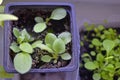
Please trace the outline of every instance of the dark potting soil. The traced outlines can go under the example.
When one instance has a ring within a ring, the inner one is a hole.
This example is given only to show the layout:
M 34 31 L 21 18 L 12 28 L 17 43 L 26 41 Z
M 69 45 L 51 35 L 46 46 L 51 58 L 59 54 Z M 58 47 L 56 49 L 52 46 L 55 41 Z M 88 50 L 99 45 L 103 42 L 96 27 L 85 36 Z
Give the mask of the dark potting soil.
M 15 27 L 19 29 L 20 30 L 24 29 L 25 28 L 31 36 L 35 38 L 35 40 L 43 40 L 44 42 L 45 35 L 49 32 L 50 32 L 54 33 L 57 37 L 61 32 L 68 31 L 70 32 L 70 15 L 68 12 L 67 15 L 64 19 L 60 20 L 51 20 L 48 22 L 47 29 L 45 30 L 41 33 L 36 33 L 33 31 L 33 27 L 36 23 L 34 19 L 36 17 L 42 17 L 44 20 L 44 22 L 46 18 L 50 17 L 51 13 L 54 10 L 52 9 L 53 10 L 49 9 L 40 9 L 32 8 L 34 9 L 30 8 L 20 8 L 22 9 L 18 9 L 14 10 L 12 14 L 16 15 L 19 19 L 18 21 L 12 21 L 11 24 L 12 28 Z M 49 62 L 50 63 L 45 63 L 40 60 L 41 53 L 46 54 L 48 54 L 48 52 L 40 50 L 41 49 L 38 48 L 34 49 L 34 53 L 31 55 L 33 59 L 32 68 L 56 68 L 63 67 L 69 64 L 70 61 L 65 61 L 60 58 L 59 58 L 57 63 L 53 63 L 53 61 Z M 72 43 L 69 43 L 67 46 L 66 52 L 71 53 L 69 54 L 73 53 L 71 51 Z M 14 59 L 15 55 L 11 50 L 10 56 L 11 55 L 12 60 Z M 12 33 L 12 38 L 11 42 L 16 41 L 16 39 L 13 35 Z
M 83 36 L 85 35 L 89 35 L 86 37 L 90 40 L 91 40 L 96 37 L 91 36 L 93 35 L 91 34 L 96 32 L 92 31 L 88 33 L 90 34 L 86 34 L 89 32 L 85 31 L 81 31 L 80 34 L 81 39 L 84 43 L 84 46 L 81 46 L 80 51 L 81 54 L 79 55 L 83 55 L 82 54 L 86 52 L 87 53 L 92 52 L 90 51 L 94 51 L 94 48 L 89 48 L 89 46 L 90 42 L 87 42 L 83 41 Z M 80 80 L 94 80 L 92 79 L 93 71 L 88 70 L 84 67 L 80 67 L 79 72 Z M 120 34 L 120 28 L 112 28 L 116 30 L 117 34 Z M 83 60 L 82 60 L 81 56 L 80 57 L 80 63 L 84 64 Z M 117 80 L 119 78 L 116 76 L 115 75 L 114 80 Z M 93 61 L 95 58 L 96 57 L 92 57 Z M 104 51 L 103 54 L 104 56 Z

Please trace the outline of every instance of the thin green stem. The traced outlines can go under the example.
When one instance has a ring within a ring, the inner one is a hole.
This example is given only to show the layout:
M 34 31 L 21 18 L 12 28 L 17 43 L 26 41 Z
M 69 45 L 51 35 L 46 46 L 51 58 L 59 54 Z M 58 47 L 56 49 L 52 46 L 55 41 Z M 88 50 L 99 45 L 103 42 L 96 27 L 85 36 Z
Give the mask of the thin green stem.
M 52 18 L 46 18 L 46 25 L 50 20 Z

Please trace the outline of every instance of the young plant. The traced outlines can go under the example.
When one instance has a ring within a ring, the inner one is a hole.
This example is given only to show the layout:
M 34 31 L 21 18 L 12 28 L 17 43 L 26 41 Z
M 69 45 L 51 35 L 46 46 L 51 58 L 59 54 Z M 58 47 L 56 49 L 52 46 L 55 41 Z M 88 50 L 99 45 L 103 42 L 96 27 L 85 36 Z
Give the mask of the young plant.
M 47 20 L 45 22 L 44 19 L 41 17 L 35 17 L 35 21 L 38 23 L 35 25 L 33 30 L 37 33 L 39 33 L 43 31 L 47 28 L 47 25 L 50 20 L 51 19 L 56 20 L 60 20 L 64 18 L 65 18 L 65 17 L 67 14 L 66 10 L 63 8 L 58 8 L 54 10 L 53 11 L 50 17 L 45 19 Z
M 15 41 L 11 43 L 10 49 L 15 53 L 17 53 L 14 59 L 14 66 L 16 70 L 22 74 L 26 73 L 27 72 L 31 69 L 32 65 L 32 59 L 30 54 L 34 53 L 33 52 L 33 49 L 30 43 L 31 42 L 35 39 L 34 38 L 30 36 L 28 32 L 27 33 L 26 29 L 24 29 L 21 31 L 20 32 L 17 28 L 13 28 L 13 33 L 17 41 L 16 43 Z
M 39 44 L 33 43 L 32 47 L 33 45 L 33 48 L 37 47 L 41 49 L 42 50 L 44 50 L 50 53 L 50 54 L 43 55 L 41 58 L 42 61 L 45 62 L 51 62 L 49 61 L 54 60 L 54 63 L 56 63 L 60 57 L 64 60 L 70 60 L 71 58 L 71 57 L 70 53 L 66 52 L 66 45 L 71 42 L 71 34 L 68 32 L 64 32 L 60 34 L 59 35 L 58 37 L 52 33 L 48 33 L 45 38 L 45 44 L 41 44 L 43 43 Z
M 95 24 L 90 30 L 90 28 L 86 30 L 86 34 L 84 35 L 87 37 L 82 38 L 82 43 L 81 41 L 82 47 L 86 49 L 81 56 L 82 60 L 83 63 L 81 63 L 85 66 L 82 66 L 88 70 L 93 71 L 93 77 L 92 75 L 93 80 L 109 80 L 107 79 L 111 80 L 115 80 L 113 79 L 116 78 L 118 80 L 120 79 L 120 61 L 119 63 L 120 59 L 120 39 L 119 35 L 117 31 L 117 29 L 109 28 L 104 28 L 104 26 L 102 25 L 97 26 L 99 27 L 95 27 Z M 88 49 L 85 47 L 88 46 L 89 50 L 89 51 L 87 51 Z M 88 24 L 87 27 L 90 27 Z M 88 43 L 90 44 L 85 44 Z

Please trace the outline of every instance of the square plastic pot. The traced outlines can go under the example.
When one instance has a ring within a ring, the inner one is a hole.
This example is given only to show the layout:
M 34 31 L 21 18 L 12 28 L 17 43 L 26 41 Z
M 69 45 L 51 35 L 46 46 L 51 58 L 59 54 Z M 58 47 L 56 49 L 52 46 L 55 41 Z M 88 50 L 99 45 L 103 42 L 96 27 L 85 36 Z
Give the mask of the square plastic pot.
M 79 42 L 79 35 L 78 30 L 76 26 L 74 6 L 72 4 L 66 3 L 48 3 L 44 2 L 46 3 L 36 2 L 13 2 L 15 3 L 10 3 L 6 5 L 5 12 L 6 13 L 12 14 L 12 12 L 22 7 L 23 8 L 29 7 L 32 8 L 55 8 L 60 7 L 64 8 L 69 12 L 70 16 L 70 26 L 71 24 L 70 28 L 72 36 L 72 58 L 70 62 L 67 66 L 59 68 L 42 69 L 32 69 L 28 72 L 44 72 L 42 73 L 49 72 L 56 72 L 71 71 L 75 71 L 77 69 L 79 61 L 78 62 L 79 56 L 78 57 L 79 53 L 79 47 L 80 49 Z M 13 63 L 10 56 L 10 50 L 9 48 L 11 43 L 11 39 L 10 39 L 12 35 L 12 31 L 11 33 L 12 28 L 10 24 L 10 21 L 6 21 L 5 23 L 4 34 L 4 62 L 3 62 L 5 70 L 8 72 L 15 72 L 13 73 L 17 72 L 14 67 L 13 64 Z

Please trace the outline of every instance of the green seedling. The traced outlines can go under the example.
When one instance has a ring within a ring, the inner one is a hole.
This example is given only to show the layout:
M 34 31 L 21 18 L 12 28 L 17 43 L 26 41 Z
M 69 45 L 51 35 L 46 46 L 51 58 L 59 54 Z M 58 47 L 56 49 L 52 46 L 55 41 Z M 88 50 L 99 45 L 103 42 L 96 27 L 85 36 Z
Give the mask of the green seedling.
M 33 30 L 37 33 L 39 33 L 45 30 L 47 27 L 48 22 L 52 19 L 55 20 L 60 20 L 66 17 L 67 13 L 65 9 L 61 8 L 56 8 L 58 9 L 53 10 L 53 12 L 52 12 L 50 17 L 48 18 L 46 18 L 45 22 L 44 19 L 41 17 L 35 17 L 35 20 L 37 24 L 36 23 Z
M 86 28 L 87 26 L 86 32 L 88 33 L 83 36 L 87 36 L 82 38 L 81 38 L 82 43 L 82 47 L 86 48 L 85 47 L 85 43 L 90 43 L 89 45 L 90 51 L 86 52 L 84 52 L 81 56 L 83 63 L 80 64 L 84 65 L 82 66 L 88 70 L 93 71 L 93 77 L 92 75 L 93 80 L 114 80 L 114 77 L 118 78 L 116 79 L 119 80 L 120 78 L 120 61 L 119 63 L 120 59 L 120 40 L 118 32 L 117 33 L 116 29 L 112 28 L 106 28 L 102 25 L 100 25 L 96 27 L 94 24 L 94 26 L 88 25 L 90 24 L 85 23 Z M 87 37 L 91 36 L 91 38 L 89 38 Z M 92 35 L 93 33 L 94 35 L 94 36 Z
M 32 65 L 32 59 L 30 54 L 34 53 L 33 52 L 33 48 L 31 44 L 29 43 L 31 42 L 35 39 L 34 38 L 30 36 L 30 34 L 25 30 L 27 29 L 22 29 L 24 30 L 20 31 L 16 28 L 13 28 L 13 34 L 15 37 L 17 41 L 16 43 L 15 41 L 11 43 L 10 48 L 14 53 L 17 53 L 14 59 L 14 66 L 17 71 L 22 74 L 23 74 L 27 72 L 31 69 Z
M 14 40 L 13 43 L 12 42 L 10 48 L 15 54 L 16 52 L 16 55 L 14 59 L 14 66 L 17 71 L 22 74 L 26 73 L 27 72 L 31 69 L 32 65 L 32 61 L 31 54 L 33 54 L 35 48 L 40 48 L 40 49 L 48 52 L 48 54 L 42 55 L 41 60 L 44 62 L 49 62 L 53 59 L 55 64 L 59 58 L 62 58 L 64 60 L 69 60 L 71 59 L 71 55 L 67 52 L 66 51 L 66 45 L 71 42 L 71 34 L 68 32 L 64 32 L 58 35 L 58 37 L 52 33 L 48 33 L 45 37 L 45 44 L 42 43 L 44 42 L 40 40 L 34 41 L 34 38 L 30 36 L 30 34 L 25 30 L 27 29 L 22 29 L 24 30 L 20 31 L 16 28 L 13 28 L 13 35 L 14 35 L 16 39 L 16 43 Z
M 60 56 L 63 60 L 70 60 L 71 59 L 71 55 L 67 52 L 66 51 L 66 45 L 71 42 L 71 34 L 68 32 L 64 32 L 60 34 L 59 35 L 58 37 L 52 33 L 48 33 L 45 38 L 45 44 L 41 43 L 42 44 L 39 43 L 38 45 L 38 42 L 36 42 L 32 44 L 33 48 L 37 47 L 41 49 L 41 50 L 45 50 L 45 51 L 49 52 L 49 54 L 43 55 L 41 58 L 42 61 L 45 62 L 51 62 L 49 61 L 54 60 L 54 63 L 56 63 Z

